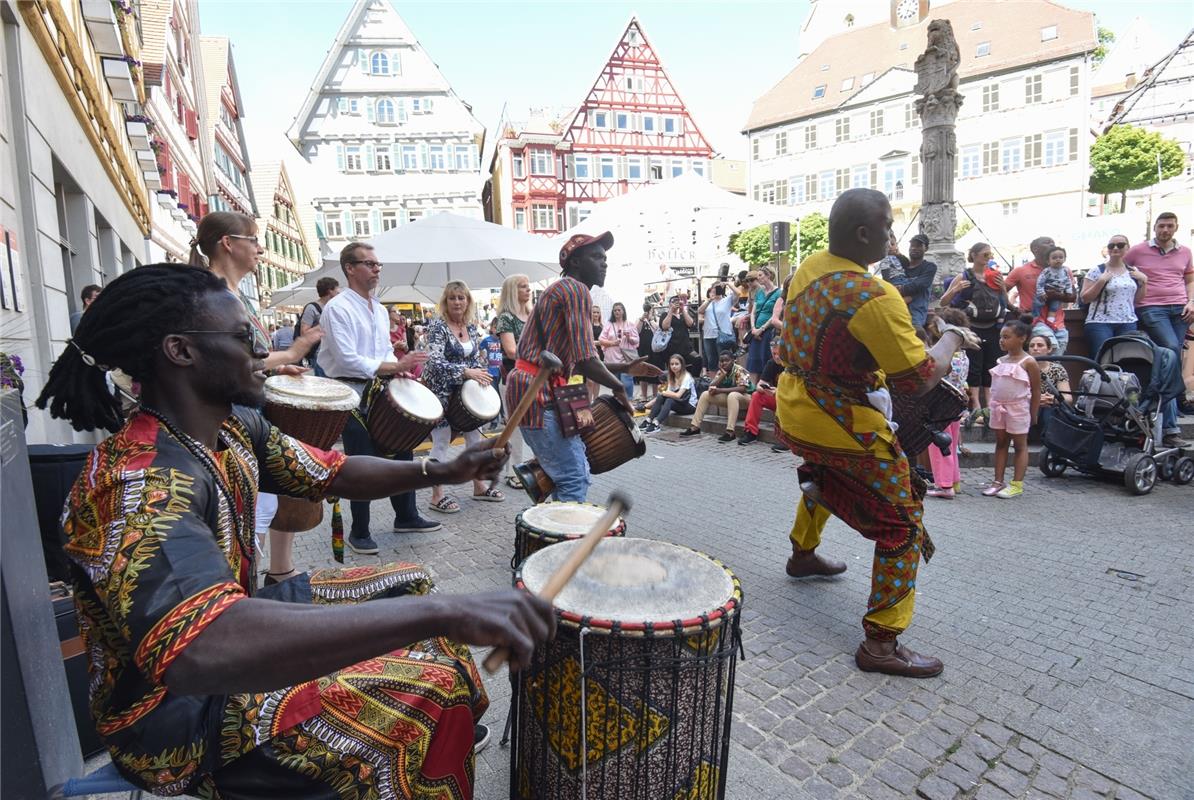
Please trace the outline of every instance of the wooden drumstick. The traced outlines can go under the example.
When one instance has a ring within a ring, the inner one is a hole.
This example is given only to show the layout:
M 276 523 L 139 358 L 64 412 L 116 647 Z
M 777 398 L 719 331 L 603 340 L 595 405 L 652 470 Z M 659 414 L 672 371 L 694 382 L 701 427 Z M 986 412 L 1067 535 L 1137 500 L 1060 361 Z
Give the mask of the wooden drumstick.
M 543 588 L 539 593 L 539 597 L 551 603 L 568 583 L 602 540 L 606 537 L 618 518 L 631 508 L 631 502 L 628 496 L 616 490 L 610 495 L 606 512 L 594 525 L 573 550 L 565 562 L 552 574 Z M 492 675 L 509 657 L 507 648 L 497 648 L 490 653 L 483 663 L 484 668 Z
M 539 358 L 539 370 L 534 376 L 529 388 L 508 418 L 504 429 L 495 441 L 494 449 L 504 448 L 517 429 L 520 422 L 552 373 L 563 368 L 559 358 L 549 351 L 543 350 Z

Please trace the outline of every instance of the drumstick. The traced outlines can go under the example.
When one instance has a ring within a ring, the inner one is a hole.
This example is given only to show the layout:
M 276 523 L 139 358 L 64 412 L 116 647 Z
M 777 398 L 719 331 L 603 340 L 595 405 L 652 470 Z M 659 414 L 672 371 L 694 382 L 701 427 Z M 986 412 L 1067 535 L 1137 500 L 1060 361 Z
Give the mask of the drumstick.
M 558 357 L 549 351 L 543 350 L 539 358 L 539 370 L 534 376 L 529 388 L 508 418 L 504 429 L 497 439 L 494 445 L 495 449 L 504 448 L 517 429 L 520 422 L 538 395 L 551 373 L 561 369 L 562 365 Z
M 631 502 L 628 496 L 619 491 L 615 491 L 609 496 L 608 507 L 605 513 L 579 542 L 562 565 L 551 575 L 546 584 L 539 593 L 539 597 L 551 603 L 567 584 L 595 549 L 602 539 L 606 537 L 618 518 L 631 508 Z M 484 668 L 492 675 L 509 657 L 507 648 L 497 648 L 490 653 L 483 663 Z

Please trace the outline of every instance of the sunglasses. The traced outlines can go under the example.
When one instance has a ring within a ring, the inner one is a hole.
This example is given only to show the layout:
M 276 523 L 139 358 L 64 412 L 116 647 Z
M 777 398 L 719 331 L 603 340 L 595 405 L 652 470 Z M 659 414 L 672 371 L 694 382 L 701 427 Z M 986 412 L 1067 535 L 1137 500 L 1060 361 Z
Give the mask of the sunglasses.
M 1107 249 L 1126 249 L 1129 245 L 1125 242 L 1112 242 L 1107 244 Z
M 226 234 L 227 237 L 230 238 L 240 239 L 252 242 L 255 246 L 259 245 L 259 241 L 257 236 L 230 234 Z
M 212 335 L 229 336 L 239 340 L 249 349 L 250 353 L 253 352 L 255 343 L 255 335 L 251 329 L 246 328 L 238 330 L 189 330 L 179 331 L 180 334 L 195 335 Z

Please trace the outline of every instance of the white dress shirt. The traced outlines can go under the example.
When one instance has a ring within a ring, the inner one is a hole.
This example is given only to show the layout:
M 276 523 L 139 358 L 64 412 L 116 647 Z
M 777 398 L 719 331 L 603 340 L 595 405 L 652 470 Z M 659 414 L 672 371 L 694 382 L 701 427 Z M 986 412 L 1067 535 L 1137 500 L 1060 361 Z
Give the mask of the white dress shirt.
M 365 299 L 355 291 L 346 288 L 330 300 L 323 309 L 320 325 L 324 333 L 317 358 L 319 365 L 328 377 L 361 380 L 373 379 L 381 363 L 397 361 L 390 342 L 388 313 L 379 301 L 374 298 Z

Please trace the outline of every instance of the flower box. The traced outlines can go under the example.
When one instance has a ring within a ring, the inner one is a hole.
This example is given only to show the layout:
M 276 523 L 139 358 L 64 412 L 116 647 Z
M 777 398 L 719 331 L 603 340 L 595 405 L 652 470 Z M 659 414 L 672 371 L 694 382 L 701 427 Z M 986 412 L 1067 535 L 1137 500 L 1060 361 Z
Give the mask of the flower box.
M 161 182 L 159 174 L 155 168 L 143 170 L 144 181 L 148 189 L 153 190 L 161 189 Z
M 189 219 L 184 220 L 181 225 L 182 228 L 193 235 L 197 232 L 197 226 L 195 222 Z
M 144 169 L 154 168 L 156 172 L 156 166 L 157 166 L 155 154 L 150 150 L 137 150 L 136 153 L 138 159 Z
M 150 143 L 148 127 L 145 123 L 137 121 L 126 121 L 126 130 L 128 134 L 130 142 L 135 150 L 150 150 Z
M 157 203 L 163 208 L 167 210 L 171 210 L 176 207 L 176 198 L 167 192 L 164 191 L 157 194 Z
M 110 58 L 102 59 L 104 75 L 113 97 L 117 100 L 127 102 L 134 102 L 138 99 L 129 64 L 123 60 Z M 146 137 L 148 132 L 145 130 Z
M 125 54 L 118 22 L 111 3 L 107 0 L 82 0 L 81 4 L 84 22 L 96 52 L 103 56 L 121 57 Z
M 172 211 L 171 214 L 174 219 L 180 221 L 186 220 L 188 216 L 186 211 L 183 209 L 175 207 Z

